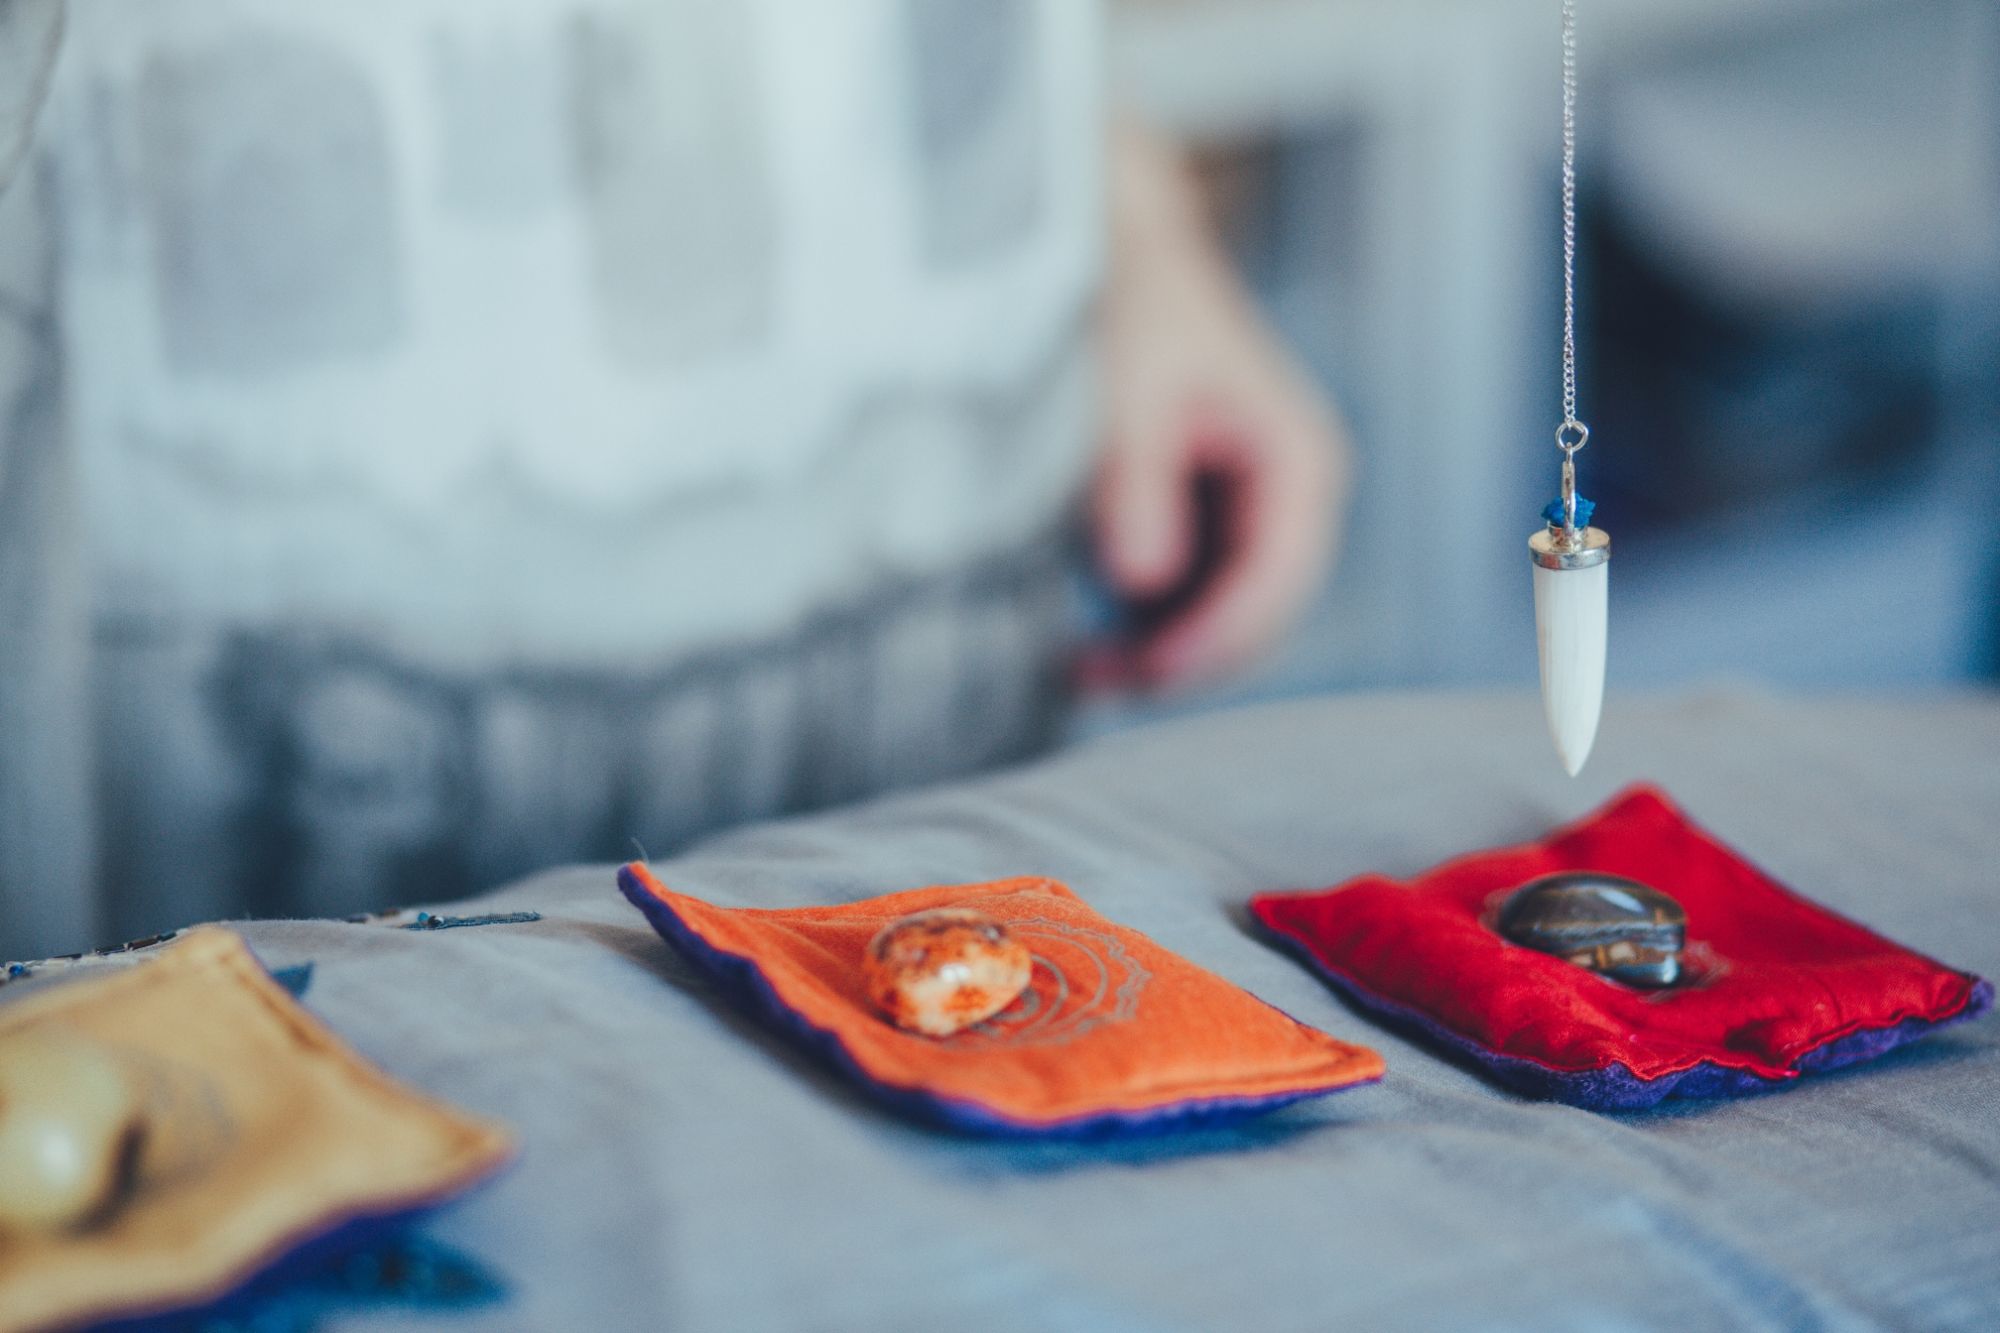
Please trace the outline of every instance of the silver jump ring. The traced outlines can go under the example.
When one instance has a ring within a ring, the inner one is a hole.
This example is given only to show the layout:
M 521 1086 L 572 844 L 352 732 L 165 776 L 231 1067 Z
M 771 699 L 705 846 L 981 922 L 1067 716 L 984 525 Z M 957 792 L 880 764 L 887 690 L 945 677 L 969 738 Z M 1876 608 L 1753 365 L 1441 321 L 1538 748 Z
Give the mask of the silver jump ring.
M 1589 436 L 1589 430 L 1583 423 L 1571 418 L 1558 426 L 1555 433 L 1555 439 L 1558 446 L 1565 454 L 1573 454 L 1586 446 Z

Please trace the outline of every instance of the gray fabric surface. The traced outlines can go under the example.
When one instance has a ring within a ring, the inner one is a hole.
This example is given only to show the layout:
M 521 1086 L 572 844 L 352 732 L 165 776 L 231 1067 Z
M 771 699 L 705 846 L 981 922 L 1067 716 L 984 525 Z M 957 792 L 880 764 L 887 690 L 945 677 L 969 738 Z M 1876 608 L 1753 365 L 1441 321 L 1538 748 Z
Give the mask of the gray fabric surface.
M 411 1320 L 410 1328 L 652 1329 L 1992 1328 L 2000 1310 L 2000 1021 L 1970 1023 L 1864 1068 L 1763 1097 L 1611 1117 L 1521 1100 L 1356 1016 L 1298 964 L 1248 933 L 1240 904 L 1256 889 L 1321 885 L 1369 869 L 1408 874 L 1460 851 L 1536 835 L 1640 777 L 1660 782 L 1710 828 L 1800 890 L 1956 966 L 2000 976 L 1994 869 L 2000 798 L 2000 698 L 1796 701 L 1725 693 L 1613 702 L 1584 778 L 1562 778 L 1530 695 L 1355 697 L 1250 710 L 1109 739 L 1042 765 L 978 782 L 730 834 L 655 868 L 668 884 L 729 904 L 838 902 L 880 891 L 1030 872 L 1062 877 L 1097 907 L 1311 1023 L 1384 1052 L 1387 1080 L 1236 1128 L 1133 1143 L 1059 1146 L 957 1139 L 888 1116 L 723 1006 L 617 894 L 608 867 L 554 871 L 482 900 L 483 907 L 541 910 L 542 923 L 421 933 L 326 922 L 257 923 L 248 933 L 269 965 L 317 964 L 309 1005 L 395 1074 L 517 1127 L 524 1154 L 507 1175 L 438 1217 L 434 1233 L 506 1274 L 510 1304 L 471 1320 Z

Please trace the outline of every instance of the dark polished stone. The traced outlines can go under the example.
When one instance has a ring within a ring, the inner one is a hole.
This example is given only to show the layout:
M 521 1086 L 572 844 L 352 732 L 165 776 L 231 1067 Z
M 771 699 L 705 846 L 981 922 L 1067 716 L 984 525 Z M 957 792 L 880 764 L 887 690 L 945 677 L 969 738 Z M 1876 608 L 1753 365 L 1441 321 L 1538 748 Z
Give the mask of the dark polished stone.
M 1496 925 L 1508 941 L 1562 958 L 1624 984 L 1648 988 L 1671 986 L 1681 977 L 1680 953 L 1686 940 L 1686 915 L 1671 896 L 1632 879 L 1594 872 L 1567 872 L 1537 878 L 1514 892 L 1501 907 Z

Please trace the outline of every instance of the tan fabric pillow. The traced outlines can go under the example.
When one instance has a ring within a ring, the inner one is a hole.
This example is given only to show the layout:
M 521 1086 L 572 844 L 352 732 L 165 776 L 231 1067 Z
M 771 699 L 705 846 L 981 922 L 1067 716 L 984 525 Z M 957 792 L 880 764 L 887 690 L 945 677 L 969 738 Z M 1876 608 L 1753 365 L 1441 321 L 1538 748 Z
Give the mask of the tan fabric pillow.
M 507 1133 L 396 1083 L 361 1058 L 274 982 L 238 935 L 208 926 L 191 932 L 147 962 L 91 979 L 61 984 L 0 1007 L 0 1042 L 31 1032 L 90 1042 L 110 1053 L 136 1092 L 145 1122 L 128 1195 L 89 1227 L 58 1233 L 0 1234 L 0 1333 L 202 1304 L 219 1297 L 286 1252 L 352 1219 L 394 1214 L 440 1201 L 496 1170 L 512 1153 Z

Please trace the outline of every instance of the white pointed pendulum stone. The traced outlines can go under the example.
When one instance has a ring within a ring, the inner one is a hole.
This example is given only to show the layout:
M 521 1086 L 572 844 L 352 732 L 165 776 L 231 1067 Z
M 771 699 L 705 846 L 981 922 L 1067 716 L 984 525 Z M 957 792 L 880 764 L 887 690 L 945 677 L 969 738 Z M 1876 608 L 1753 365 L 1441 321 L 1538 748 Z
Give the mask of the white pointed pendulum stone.
M 1541 686 L 1547 722 L 1559 757 L 1568 774 L 1575 777 L 1588 758 L 1597 731 L 1602 703 L 1607 644 L 1608 570 L 1610 543 L 1607 533 L 1594 527 L 1577 528 L 1553 522 L 1530 537 Z

